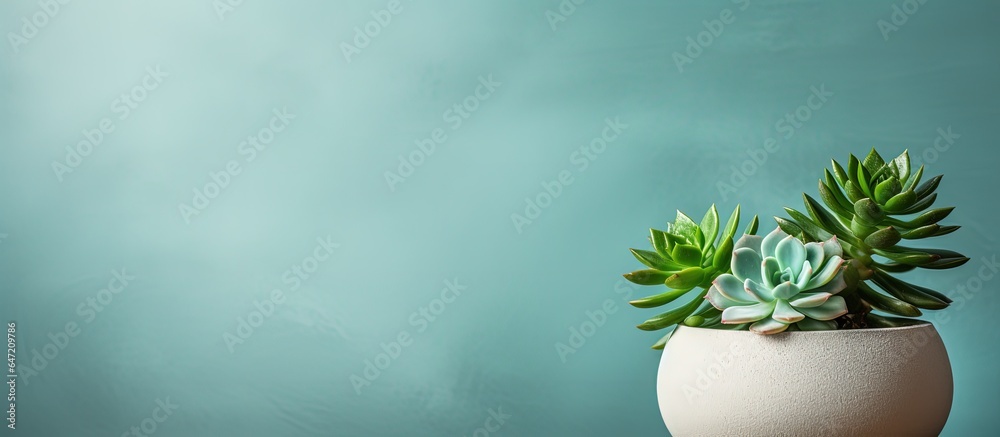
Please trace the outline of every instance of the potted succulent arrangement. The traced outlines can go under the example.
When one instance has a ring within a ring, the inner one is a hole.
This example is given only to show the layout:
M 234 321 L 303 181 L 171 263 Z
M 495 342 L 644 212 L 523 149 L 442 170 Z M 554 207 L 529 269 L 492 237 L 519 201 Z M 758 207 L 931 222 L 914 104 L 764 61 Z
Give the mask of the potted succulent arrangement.
M 846 168 L 835 160 L 819 182 L 819 201 L 804 193 L 804 212 L 785 207 L 786 217 L 776 217 L 776 229 L 757 236 L 759 221 L 755 215 L 739 236 L 741 210 L 738 205 L 723 227 L 714 204 L 698 223 L 680 211 L 665 230 L 650 229 L 651 250 L 632 249 L 633 254 L 646 268 L 623 275 L 634 284 L 666 286 L 667 291 L 630 302 L 638 308 L 654 308 L 680 300 L 681 304 L 637 326 L 643 330 L 672 329 L 652 346 L 662 350 L 656 390 L 663 419 L 674 436 L 808 436 L 824 435 L 935 436 L 941 431 L 951 410 L 953 386 L 950 362 L 940 337 L 932 324 L 915 319 L 925 310 L 945 309 L 952 301 L 943 293 L 899 279 L 898 275 L 916 269 L 946 269 L 963 265 L 969 258 L 950 250 L 910 247 L 901 243 L 949 234 L 959 227 L 939 224 L 954 208 L 932 208 L 941 176 L 923 180 L 924 166 L 913 171 L 907 151 L 886 162 L 874 148 L 863 160 L 850 154 Z

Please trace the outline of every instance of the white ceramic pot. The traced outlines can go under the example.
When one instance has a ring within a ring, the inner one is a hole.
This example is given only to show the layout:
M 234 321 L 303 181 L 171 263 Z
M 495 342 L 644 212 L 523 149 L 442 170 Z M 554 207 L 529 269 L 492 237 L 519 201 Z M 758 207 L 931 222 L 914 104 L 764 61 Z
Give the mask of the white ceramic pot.
M 664 348 L 657 380 L 659 406 L 665 423 L 673 436 L 937 436 L 945 425 L 952 405 L 953 383 L 950 363 L 944 346 L 936 330 L 930 323 L 910 327 L 809 332 L 789 332 L 772 335 L 759 335 L 751 332 L 679 327 Z

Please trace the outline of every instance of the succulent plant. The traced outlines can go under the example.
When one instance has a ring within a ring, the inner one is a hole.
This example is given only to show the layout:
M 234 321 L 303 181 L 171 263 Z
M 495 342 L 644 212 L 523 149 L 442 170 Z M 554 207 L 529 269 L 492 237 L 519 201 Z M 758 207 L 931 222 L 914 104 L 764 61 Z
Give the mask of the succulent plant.
M 846 294 L 851 313 L 863 316 L 864 324 L 874 326 L 896 326 L 910 323 L 906 320 L 868 313 L 872 309 L 899 316 L 913 317 L 921 315 L 920 309 L 943 309 L 952 301 L 940 292 L 903 281 L 893 275 L 918 268 L 931 269 L 946 269 L 963 265 L 970 259 L 952 250 L 910 247 L 898 244 L 903 240 L 918 240 L 948 234 L 957 230 L 959 226 L 943 226 L 938 223 L 952 213 L 953 207 L 930 209 L 937 197 L 936 190 L 943 176 L 936 176 L 921 183 L 924 171 L 923 165 L 913 172 L 907 150 L 887 163 L 874 148 L 863 161 L 850 154 L 847 169 L 834 160 L 831 168 L 819 182 L 819 194 L 825 206 L 804 193 L 805 207 L 808 215 L 791 208 L 785 208 L 791 219 L 776 218 L 780 227 L 786 232 L 806 241 L 825 241 L 836 235 L 851 261 L 850 269 L 855 271 L 860 281 Z M 878 291 L 865 281 L 870 281 L 883 291 Z
M 790 328 L 802 330 L 824 330 L 837 329 L 837 324 L 833 320 L 847 313 L 846 300 L 837 294 L 845 288 L 842 249 L 835 236 L 824 242 L 805 243 L 777 228 L 765 237 L 745 234 L 735 245 L 731 263 L 732 273 L 719 274 L 705 297 L 721 313 L 720 322 L 724 324 L 748 324 L 751 331 L 762 334 L 772 334 L 782 332 Z
M 652 318 L 639 325 L 639 329 L 652 331 L 671 327 L 683 321 L 700 308 L 707 290 L 718 276 L 729 271 L 733 250 L 733 239 L 740 220 L 740 207 L 736 207 L 720 235 L 719 216 L 716 208 L 713 204 L 699 224 L 679 210 L 673 223 L 668 223 L 667 230 L 650 229 L 650 241 L 654 251 L 631 249 L 632 255 L 649 268 L 632 272 L 624 275 L 627 280 L 640 285 L 666 285 L 668 291 L 629 302 L 634 306 L 641 308 L 652 308 L 668 304 L 698 288 L 702 290 L 696 297 L 687 303 Z M 752 234 L 756 232 L 758 221 L 755 215 L 744 233 Z M 666 336 L 653 346 L 662 349 Z

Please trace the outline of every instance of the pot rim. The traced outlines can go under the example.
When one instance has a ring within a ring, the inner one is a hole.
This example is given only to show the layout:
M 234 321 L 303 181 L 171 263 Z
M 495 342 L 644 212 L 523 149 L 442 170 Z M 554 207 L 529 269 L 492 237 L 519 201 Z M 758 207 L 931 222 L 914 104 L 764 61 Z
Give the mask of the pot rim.
M 787 331 L 775 334 L 758 334 L 748 330 L 731 330 L 695 327 L 683 325 L 678 325 L 671 334 L 672 335 L 680 329 L 698 331 L 710 331 L 718 333 L 721 335 L 729 334 L 738 335 L 746 335 L 746 334 L 764 337 L 787 336 L 820 335 L 860 335 L 864 333 L 877 332 L 905 331 L 930 327 L 935 330 L 933 323 L 926 321 L 920 320 L 920 323 L 914 325 L 897 327 L 879 328 L 841 329 L 814 331 Z

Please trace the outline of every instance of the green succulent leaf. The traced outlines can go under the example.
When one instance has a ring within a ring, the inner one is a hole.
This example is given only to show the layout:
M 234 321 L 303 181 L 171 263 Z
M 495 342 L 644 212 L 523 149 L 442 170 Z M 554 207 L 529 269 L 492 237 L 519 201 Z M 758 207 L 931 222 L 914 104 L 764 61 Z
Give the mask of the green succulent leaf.
M 869 313 L 866 317 L 869 326 L 873 328 L 893 328 L 919 325 L 926 323 L 920 320 L 914 319 L 894 317 L 885 316 Z
M 706 298 L 693 313 L 693 315 L 699 315 L 704 317 L 707 319 L 717 314 L 721 314 L 721 311 L 717 310 Z
M 875 201 L 880 204 L 884 204 L 902 191 L 902 186 L 898 179 L 894 176 L 890 176 L 889 178 L 877 184 L 874 190 Z
M 692 315 L 683 320 L 683 325 L 693 327 L 698 327 L 705 323 L 705 317 Z
M 943 300 L 932 294 L 927 293 L 923 287 L 919 287 L 893 277 L 890 275 L 876 271 L 872 279 L 881 288 L 894 297 L 922 309 L 926 309 L 937 310 L 946 308 L 949 304 L 949 301 Z
M 684 244 L 675 245 L 671 253 L 673 260 L 682 265 L 687 266 L 695 266 L 700 265 L 702 258 L 702 251 L 700 247 L 694 245 Z
M 672 273 L 653 269 L 645 269 L 643 270 L 639 270 L 629 273 L 623 275 L 626 280 L 639 285 L 657 285 L 664 284 L 668 277 L 672 276 Z
M 895 172 L 897 177 L 900 181 L 906 181 L 909 176 L 910 170 L 910 159 L 908 154 L 908 150 L 904 150 L 898 157 L 894 158 L 891 164 L 896 170 Z
M 650 229 L 650 241 L 655 251 L 663 257 L 668 257 L 671 249 L 666 236 L 666 232 L 655 229 Z
M 643 264 L 654 269 L 670 272 L 679 271 L 686 267 L 662 256 L 655 252 L 637 249 L 630 249 L 631 253 Z
M 852 154 L 849 155 L 847 173 L 850 181 L 860 189 L 860 182 L 858 178 L 859 172 L 859 168 L 863 166 L 861 166 L 861 161 L 857 157 Z
M 959 229 L 961 227 L 959 226 L 941 226 L 940 229 L 932 236 L 940 236 L 949 234 Z
M 819 181 L 819 190 L 820 196 L 824 203 L 837 215 L 849 220 L 852 214 L 851 209 L 844 205 L 836 194 L 840 194 L 838 189 L 832 188 L 822 181 Z M 847 203 L 846 198 L 844 198 L 844 202 Z M 838 190 L 835 195 L 834 190 Z
M 666 312 L 650 319 L 637 326 L 639 329 L 649 331 L 662 329 L 679 323 L 689 316 L 701 303 L 708 290 L 703 290 L 698 296 L 688 303 L 682 306 Z
M 908 228 L 916 228 L 939 222 L 948 216 L 954 209 L 954 207 L 946 207 L 944 208 L 940 208 L 929 210 L 910 221 L 905 223 Z
M 700 246 L 701 241 L 699 241 L 698 234 L 701 234 L 700 228 L 689 216 L 678 210 L 675 220 L 672 226 L 672 232 L 685 238 L 688 243 L 697 244 Z
M 792 221 L 779 217 L 774 217 L 780 229 L 787 234 L 792 235 L 804 235 L 811 240 L 815 240 L 814 236 L 805 231 L 798 225 Z
M 662 337 L 656 342 L 651 346 L 651 349 L 658 350 L 663 350 L 666 344 L 675 331 L 676 330 L 672 330 Z
M 854 203 L 853 208 L 857 218 L 865 224 L 872 226 L 881 223 L 886 216 L 885 211 L 876 202 L 869 198 L 863 198 Z
M 943 293 L 937 291 L 932 289 L 905 282 L 893 277 L 885 272 L 881 272 L 880 274 L 891 279 L 901 282 L 903 282 L 906 286 L 914 288 L 925 294 L 929 295 L 939 300 L 950 304 L 954 301 Z
M 866 238 L 870 235 L 878 230 L 876 226 L 868 224 L 859 217 L 861 216 L 855 216 L 852 220 L 850 224 L 850 228 L 852 232 L 856 237 L 861 238 Z
M 915 191 L 917 195 L 921 199 L 931 194 L 935 191 L 943 177 L 941 174 L 932 178 L 919 186 Z
M 849 201 L 842 191 L 841 186 L 834 177 L 828 170 L 824 170 L 824 176 L 826 187 L 836 200 L 837 203 L 844 209 L 850 210 L 853 205 L 853 202 Z
M 862 191 L 866 197 L 873 197 L 872 191 L 873 187 L 870 184 L 872 180 L 872 174 L 867 169 L 864 165 L 859 165 L 857 169 L 858 175 L 858 180 L 857 184 Z
M 822 228 L 811 219 L 802 213 L 792 208 L 784 207 L 785 211 L 789 214 L 794 223 L 803 229 L 807 235 L 811 235 L 817 241 L 826 241 L 834 235 Z
M 918 197 L 918 201 L 908 208 L 898 213 L 900 214 L 912 214 L 920 212 L 928 208 L 933 204 L 937 197 L 937 193 L 932 193 L 930 196 L 922 198 Z
M 864 243 L 873 248 L 883 249 L 888 248 L 893 246 L 901 240 L 901 235 L 894 227 L 890 226 L 876 231 L 864 238 Z
M 740 205 L 737 205 L 733 212 L 728 220 L 723 232 L 723 239 L 728 238 L 733 238 L 735 235 L 737 227 L 739 223 L 740 217 Z
M 850 201 L 855 202 L 859 200 L 867 197 L 857 184 L 852 181 L 848 181 L 845 186 L 845 190 Z
M 903 190 L 906 191 L 914 190 L 919 184 L 923 174 L 924 170 L 924 166 L 922 164 L 912 176 L 904 185 Z
M 758 228 L 759 224 L 758 217 L 755 215 L 744 231 L 744 234 L 751 235 L 756 235 Z
M 883 180 L 889 177 L 894 177 L 892 168 L 888 165 L 884 165 L 876 171 L 871 175 L 871 184 L 874 194 L 874 189 L 877 185 L 877 181 Z
M 885 211 L 892 213 L 899 213 L 906 210 L 914 205 L 918 199 L 916 194 L 911 189 L 900 193 L 892 197 L 887 201 L 885 203 Z
M 664 282 L 668 287 L 676 289 L 690 289 L 701 283 L 706 278 L 706 271 L 699 267 L 690 267 L 668 277 Z
M 857 289 L 859 296 L 875 309 L 897 315 L 911 317 L 916 317 L 923 314 L 917 307 L 898 299 L 877 292 L 864 283 L 859 283 Z
M 921 268 L 938 270 L 947 269 L 958 267 L 967 263 L 970 259 L 961 255 L 960 257 L 950 258 L 942 258 L 932 262 L 919 266 Z
M 694 288 L 691 288 L 670 290 L 660 294 L 630 301 L 630 304 L 638 308 L 649 308 L 658 307 L 667 304 L 688 293 Z
M 940 231 L 940 225 L 936 224 L 929 225 L 906 231 L 901 233 L 901 238 L 909 240 L 913 240 L 926 238 L 934 236 L 936 232 Z
M 836 179 L 840 186 L 845 186 L 850 179 L 847 173 L 841 165 L 836 160 L 832 160 L 832 165 Z
M 705 249 L 714 244 L 716 240 L 719 228 L 719 216 L 715 205 L 713 204 L 700 223 L 700 229 L 705 237 L 705 241 L 701 248 Z
M 917 266 L 920 267 L 940 259 L 940 256 L 924 252 L 910 251 L 892 251 L 884 249 L 873 249 L 874 252 L 879 255 L 899 263 Z
M 725 238 L 722 242 L 714 254 L 712 264 L 713 268 L 718 272 L 728 272 L 730 268 L 730 264 L 734 245 L 733 238 Z
M 894 262 L 880 263 L 876 262 L 872 262 L 871 266 L 874 270 L 878 270 L 889 273 L 903 273 L 911 271 L 917 268 L 916 266 L 898 263 Z
M 849 230 L 834 217 L 820 204 L 813 198 L 807 194 L 803 194 L 807 211 L 812 218 L 821 226 L 841 238 L 852 244 L 857 244 L 858 240 L 851 235 Z
M 880 155 L 874 147 L 871 150 L 864 160 L 863 165 L 868 172 L 873 174 L 879 171 L 885 165 L 885 161 Z

